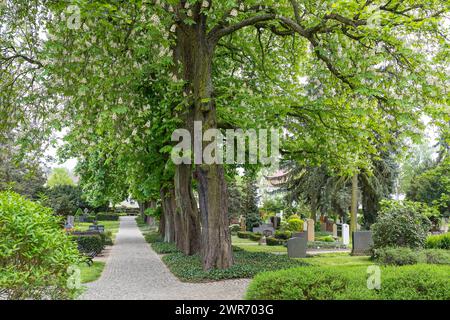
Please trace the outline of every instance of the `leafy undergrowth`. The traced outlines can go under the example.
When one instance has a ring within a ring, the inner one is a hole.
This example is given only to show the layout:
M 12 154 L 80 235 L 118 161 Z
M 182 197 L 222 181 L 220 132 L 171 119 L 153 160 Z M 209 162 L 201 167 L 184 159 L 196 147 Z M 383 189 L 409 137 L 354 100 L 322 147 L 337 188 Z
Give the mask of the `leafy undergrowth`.
M 233 247 L 234 257 L 235 263 L 231 268 L 224 270 L 217 269 L 209 271 L 204 271 L 202 267 L 201 258 L 199 255 L 187 256 L 180 252 L 174 244 L 164 243 L 159 234 L 155 232 L 148 232 L 143 234 L 146 240 L 158 254 L 166 254 L 162 258 L 163 262 L 167 265 L 171 272 L 182 281 L 189 282 L 199 282 L 216 281 L 228 279 L 251 278 L 260 272 L 278 270 L 286 268 L 304 266 L 308 263 L 294 259 L 291 259 L 285 255 L 275 255 L 270 253 L 256 252 L 249 252 L 237 247 Z
M 202 267 L 201 259 L 199 255 L 187 256 L 180 252 L 169 254 L 161 258 L 174 275 L 178 277 L 181 281 L 190 282 L 219 281 L 218 280 L 245 278 L 251 278 L 260 272 L 276 270 L 307 265 L 306 263 L 295 259 L 291 259 L 285 255 L 275 255 L 270 253 L 254 252 L 250 252 L 234 247 L 234 257 L 235 263 L 231 268 L 223 270 L 216 269 L 209 271 L 204 271 Z
M 367 267 L 355 266 L 337 268 L 333 266 L 313 266 L 263 273 L 256 276 L 248 288 L 246 298 L 253 300 L 346 300 L 350 299 L 365 300 L 450 300 L 450 281 L 449 277 L 450 267 L 433 265 L 413 265 L 415 266 L 392 267 L 381 267 L 381 280 L 379 289 L 372 290 L 368 288 L 368 280 Z

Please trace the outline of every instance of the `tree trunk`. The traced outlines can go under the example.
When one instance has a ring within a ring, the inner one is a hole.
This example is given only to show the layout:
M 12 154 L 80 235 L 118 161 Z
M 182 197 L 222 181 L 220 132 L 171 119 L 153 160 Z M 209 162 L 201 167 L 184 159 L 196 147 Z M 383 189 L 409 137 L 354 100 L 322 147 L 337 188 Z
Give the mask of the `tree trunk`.
M 180 250 L 187 255 L 192 255 L 199 252 L 201 247 L 200 240 L 200 225 L 197 204 L 192 191 L 192 178 L 191 165 L 182 165 L 184 164 L 176 166 L 175 179 L 175 184 L 176 204 L 177 208 L 175 213 L 179 218 L 179 233 L 177 236 L 177 245 Z
M 172 192 L 162 188 L 160 191 L 160 194 L 162 202 L 162 206 L 164 218 L 164 241 L 170 243 L 175 243 L 176 232 L 174 223 L 175 213 L 174 195 L 172 189 Z
M 183 30 L 177 30 L 177 48 L 175 53 L 183 67 L 183 78 L 187 84 L 185 90 L 186 95 L 192 99 L 191 109 L 186 112 L 186 126 L 193 134 L 194 121 L 202 121 L 202 131 L 217 128 L 217 121 L 216 108 L 213 99 L 213 90 L 211 69 L 214 49 L 214 45 L 207 41 L 205 25 L 200 21 L 192 26 L 183 26 Z M 198 182 L 198 188 L 202 226 L 202 248 L 203 266 L 205 270 L 216 268 L 229 268 L 233 263 L 233 258 L 231 246 L 231 238 L 228 227 L 227 202 L 227 193 L 223 166 L 219 164 L 208 165 L 202 164 L 197 164 L 195 175 Z M 190 166 L 180 165 L 177 169 L 178 180 L 190 177 L 191 172 L 186 172 Z M 190 197 L 190 184 L 189 191 L 184 189 L 184 196 Z M 192 212 L 188 212 L 187 217 L 191 217 Z M 180 190 L 180 182 L 176 189 Z
M 352 179 L 352 189 L 351 210 L 351 223 L 350 227 L 352 232 L 356 232 L 357 230 L 357 222 L 358 202 L 358 174 L 354 174 L 353 178 Z

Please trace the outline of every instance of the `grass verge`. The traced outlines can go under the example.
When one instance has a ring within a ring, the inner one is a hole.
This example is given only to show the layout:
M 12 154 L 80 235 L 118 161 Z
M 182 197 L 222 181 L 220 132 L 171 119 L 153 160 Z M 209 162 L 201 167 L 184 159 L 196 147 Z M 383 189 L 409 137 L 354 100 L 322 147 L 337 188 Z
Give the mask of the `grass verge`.
M 78 267 L 80 267 L 81 277 L 81 282 L 83 283 L 87 283 L 95 281 L 100 278 L 102 272 L 105 266 L 105 262 L 94 262 L 92 266 L 88 266 L 87 264 L 83 264 Z

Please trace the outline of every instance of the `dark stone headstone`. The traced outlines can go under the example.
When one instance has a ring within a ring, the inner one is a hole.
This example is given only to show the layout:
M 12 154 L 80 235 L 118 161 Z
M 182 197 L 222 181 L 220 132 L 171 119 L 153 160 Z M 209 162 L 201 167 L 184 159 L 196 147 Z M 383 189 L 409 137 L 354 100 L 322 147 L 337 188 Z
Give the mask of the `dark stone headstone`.
M 370 254 L 369 251 L 370 248 L 373 244 L 372 236 L 372 232 L 370 231 L 356 231 L 358 232 L 353 232 L 352 237 L 352 244 L 353 248 L 352 251 L 352 255 L 366 255 Z
M 292 238 L 303 238 L 307 239 L 307 232 L 298 232 L 296 233 L 292 233 Z
M 302 237 L 304 238 L 292 238 L 287 241 L 288 256 L 291 258 L 304 258 L 306 257 L 307 243 L 307 238 Z

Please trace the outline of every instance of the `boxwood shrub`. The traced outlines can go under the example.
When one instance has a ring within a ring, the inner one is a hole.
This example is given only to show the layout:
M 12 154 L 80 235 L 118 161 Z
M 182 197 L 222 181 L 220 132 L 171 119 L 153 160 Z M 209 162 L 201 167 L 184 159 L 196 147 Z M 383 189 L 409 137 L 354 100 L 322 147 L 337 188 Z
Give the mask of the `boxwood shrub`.
M 450 233 L 444 233 L 444 234 L 428 236 L 425 243 L 425 247 L 431 249 L 443 249 L 450 250 Z
M 261 240 L 262 236 L 262 234 L 260 233 L 252 233 L 249 235 L 249 239 L 253 241 L 257 241 Z
M 118 221 L 120 216 L 119 214 L 111 213 L 98 213 L 96 217 L 97 221 Z
M 246 231 L 239 231 L 238 233 L 237 231 L 237 235 L 239 238 L 248 239 L 250 235 L 251 233 L 252 235 L 252 232 Z
M 79 236 L 75 236 L 75 239 L 78 245 L 78 249 L 81 253 L 88 254 L 95 253 L 93 254 L 98 255 L 104 249 L 105 243 L 101 235 L 81 235 Z
M 338 268 L 334 266 L 318 267 L 302 267 L 258 274 L 251 283 L 246 294 L 246 299 L 259 300 L 347 300 L 351 299 L 364 300 L 450 300 L 450 281 L 448 276 L 449 266 L 423 265 L 414 266 L 392 267 L 381 267 L 381 289 L 369 290 L 367 284 L 368 278 L 367 267 L 355 266 Z
M 430 249 L 420 250 L 402 247 L 396 248 L 382 248 L 373 250 L 373 259 L 378 263 L 385 265 L 395 265 L 400 266 L 405 265 L 409 265 L 421 263 L 436 264 L 446 264 L 450 265 L 450 252 L 446 250 L 434 249 Z
M 229 226 L 229 228 L 230 232 L 234 235 L 235 234 L 241 230 L 241 228 L 239 224 L 233 224 Z
M 286 240 L 290 239 L 292 236 L 292 232 L 287 230 L 285 231 L 277 230 L 275 233 L 274 237 L 277 239 Z
M 266 244 L 269 246 L 283 245 L 285 241 L 281 240 L 282 239 L 277 239 L 274 237 L 267 237 L 266 240 Z

